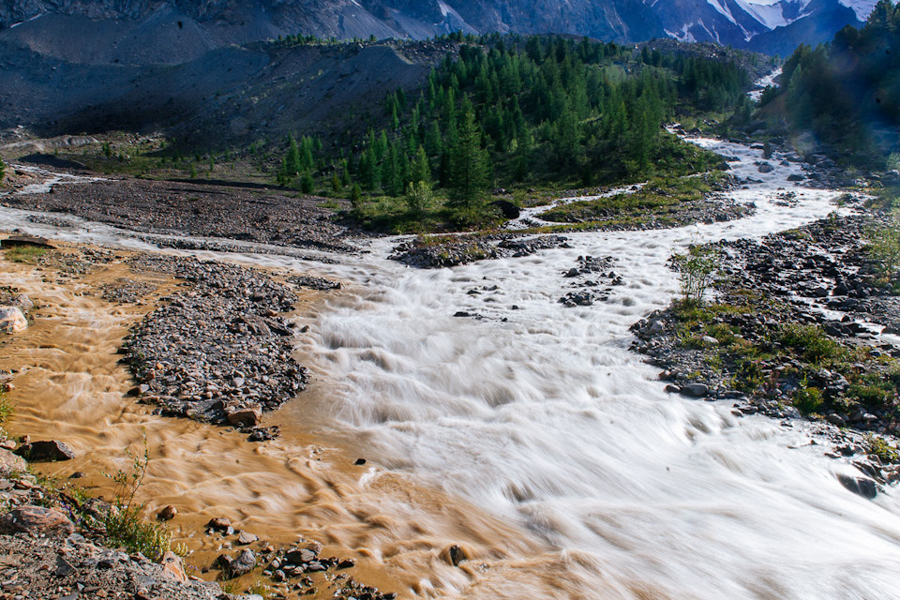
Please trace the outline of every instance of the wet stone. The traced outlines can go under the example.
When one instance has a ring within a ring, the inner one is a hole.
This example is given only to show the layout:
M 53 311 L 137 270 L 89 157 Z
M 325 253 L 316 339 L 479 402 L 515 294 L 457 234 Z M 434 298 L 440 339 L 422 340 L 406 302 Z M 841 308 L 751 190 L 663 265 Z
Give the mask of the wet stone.
M 26 444 L 16 450 L 16 454 L 23 457 L 32 462 L 51 462 L 71 460 L 76 457 L 74 452 L 66 443 L 54 440 L 48 441 L 38 441 Z

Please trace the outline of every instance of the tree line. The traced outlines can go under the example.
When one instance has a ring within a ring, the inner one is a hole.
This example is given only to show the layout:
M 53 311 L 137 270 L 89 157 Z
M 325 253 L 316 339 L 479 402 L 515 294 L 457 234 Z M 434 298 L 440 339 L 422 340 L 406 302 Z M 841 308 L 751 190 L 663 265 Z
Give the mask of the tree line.
M 581 186 L 641 179 L 660 172 L 684 174 L 710 167 L 681 159 L 678 141 L 664 131 L 663 123 L 685 113 L 733 110 L 745 102 L 749 75 L 734 63 L 700 56 L 551 36 L 454 36 L 462 42 L 457 55 L 447 54 L 414 96 L 401 88 L 385 95 L 379 128 L 370 127 L 363 139 L 355 140 L 336 156 L 324 156 L 317 140 L 289 138 L 278 182 L 307 190 L 328 177 L 336 193 L 349 189 L 355 197 L 380 193 L 392 197 L 408 197 L 418 187 L 438 188 L 459 221 L 476 220 L 492 186 L 540 185 L 554 187 Z
M 862 29 L 848 26 L 838 32 L 830 43 L 817 46 L 801 45 L 785 63 L 779 87 L 766 90 L 761 103 L 783 102 L 781 110 L 793 134 L 811 132 L 817 140 L 849 153 L 851 160 L 884 164 L 886 157 L 898 148 L 897 128 L 900 123 L 900 6 L 896 6 L 889 0 L 879 0 Z

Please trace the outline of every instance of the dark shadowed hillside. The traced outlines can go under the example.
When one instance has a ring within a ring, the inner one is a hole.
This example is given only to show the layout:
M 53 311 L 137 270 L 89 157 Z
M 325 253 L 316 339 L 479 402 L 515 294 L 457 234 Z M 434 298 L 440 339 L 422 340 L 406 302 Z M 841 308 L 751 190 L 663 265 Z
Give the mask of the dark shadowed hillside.
M 29 50 L 3 47 L 0 74 L 0 100 L 6 108 L 0 116 L 0 129 L 10 129 L 22 125 L 44 135 L 77 132 L 91 133 L 117 129 L 135 131 L 168 129 L 176 138 L 193 146 L 245 145 L 269 135 L 278 136 L 289 130 L 322 131 L 336 125 L 354 111 L 367 111 L 389 91 L 420 85 L 435 62 L 455 47 L 453 43 L 374 44 L 316 45 L 285 47 L 269 44 L 246 47 L 228 47 L 205 53 L 201 58 L 176 66 L 83 65 L 45 57 Z

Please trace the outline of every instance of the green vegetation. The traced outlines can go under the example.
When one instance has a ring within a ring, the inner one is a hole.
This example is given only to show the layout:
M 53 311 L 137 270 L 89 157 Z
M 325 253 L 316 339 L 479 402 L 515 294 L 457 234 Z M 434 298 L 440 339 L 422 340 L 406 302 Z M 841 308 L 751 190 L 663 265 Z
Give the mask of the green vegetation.
M 251 595 L 257 595 L 261 597 L 265 600 L 267 600 L 273 596 L 275 591 L 271 586 L 264 584 L 261 580 L 257 580 L 248 588 L 247 593 Z
M 693 302 L 676 304 L 674 313 L 678 320 L 676 331 L 680 347 L 700 349 L 711 356 L 706 363 L 718 365 L 730 376 L 729 385 L 751 395 L 780 399 L 791 404 L 805 415 L 822 414 L 831 409 L 846 416 L 856 407 L 883 414 L 892 422 L 900 422 L 900 361 L 887 357 L 875 358 L 864 348 L 843 345 L 829 337 L 820 326 L 795 323 L 771 324 L 760 330 L 745 333 L 740 326 L 748 315 L 772 315 L 772 323 L 778 322 L 779 307 L 752 293 L 740 294 L 732 292 L 727 295 L 731 302 L 719 302 L 700 305 Z M 845 389 L 839 394 L 823 388 L 821 373 L 826 371 L 846 379 Z M 710 345 L 704 342 L 707 337 L 715 338 L 719 344 Z
M 864 27 L 860 31 L 849 25 L 837 33 L 831 43 L 813 48 L 807 45 L 801 45 L 785 63 L 779 90 L 766 90 L 761 101 L 763 105 L 772 105 L 772 111 L 787 121 L 791 133 L 797 141 L 808 133 L 845 156 L 848 161 L 866 166 L 889 167 L 891 152 L 898 149 L 897 128 L 900 123 L 900 9 L 889 0 L 879 0 Z
M 14 413 L 15 406 L 9 398 L 6 392 L 0 390 L 0 438 L 8 437 L 4 428 Z
M 897 448 L 889 444 L 882 436 L 870 435 L 868 441 L 868 453 L 878 457 L 882 462 L 889 463 L 896 463 L 900 462 L 900 453 Z
M 728 175 L 722 172 L 714 172 L 695 177 L 681 177 L 653 178 L 639 190 L 591 200 L 571 202 L 543 213 L 541 217 L 548 221 L 558 222 L 579 223 L 584 228 L 608 226 L 613 223 L 643 223 L 651 218 L 673 225 L 677 224 L 676 214 L 679 208 L 683 208 L 690 203 L 702 201 L 710 191 L 723 189 L 723 184 Z
M 1 157 L 0 160 L 0 182 L 1 184 L 5 175 L 5 170 L 6 166 Z
M 749 75 L 734 63 L 687 54 L 645 49 L 639 54 L 631 48 L 555 37 L 487 36 L 479 38 L 454 34 L 448 37 L 459 44 L 458 58 L 451 53 L 432 71 L 417 98 L 400 89 L 386 95 L 381 118 L 369 122 L 367 134 L 360 140 L 348 132 L 342 140 L 330 140 L 327 153 L 319 139 L 288 136 L 277 177 L 279 184 L 317 193 L 355 195 L 354 213 L 363 217 L 363 225 L 402 230 L 431 228 L 435 225 L 461 227 L 483 226 L 496 218 L 487 201 L 493 187 L 542 187 L 554 189 L 638 181 L 654 176 L 680 176 L 710 171 L 721 164 L 721 158 L 680 141 L 662 130 L 663 121 L 700 111 L 733 111 L 744 104 Z M 417 189 L 420 181 L 432 184 L 433 210 L 414 208 L 401 217 L 394 203 L 379 200 L 371 207 L 355 191 L 354 184 L 365 197 L 407 198 L 410 183 Z M 319 41 L 297 38 L 283 43 L 315 43 Z
M 159 560 L 165 552 L 170 549 L 171 535 L 164 524 L 147 521 L 140 515 L 144 505 L 136 503 L 135 497 L 139 490 L 145 477 L 150 458 L 149 451 L 145 443 L 143 455 L 134 455 L 126 449 L 126 454 L 132 461 L 131 469 L 127 472 L 121 469 L 109 477 L 117 484 L 116 496 L 113 506 L 104 519 L 107 540 L 110 544 L 122 546 L 132 552 L 141 552 L 154 560 Z
M 714 249 L 707 246 L 692 246 L 687 253 L 674 255 L 673 260 L 679 271 L 679 275 L 683 306 L 702 306 L 705 294 L 714 281 L 719 267 L 720 259 L 719 253 Z
M 868 234 L 868 250 L 880 273 L 880 283 L 891 284 L 900 269 L 900 210 L 894 209 L 885 225 L 872 228 Z
M 47 253 L 47 248 L 23 245 L 11 247 L 4 250 L 5 257 L 12 262 L 27 264 L 35 264 L 43 256 Z

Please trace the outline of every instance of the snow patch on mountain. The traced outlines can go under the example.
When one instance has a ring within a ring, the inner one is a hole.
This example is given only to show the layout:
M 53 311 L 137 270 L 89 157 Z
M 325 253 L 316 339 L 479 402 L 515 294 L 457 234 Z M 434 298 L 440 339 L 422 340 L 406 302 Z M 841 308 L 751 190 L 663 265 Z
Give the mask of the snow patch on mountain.
M 732 24 L 739 25 L 735 19 L 731 13 L 728 8 L 719 3 L 718 0 L 707 0 L 710 5 L 718 12 L 727 18 Z
M 693 22 L 688 24 L 683 25 L 681 31 L 673 31 L 665 30 L 667 35 L 672 38 L 682 42 L 692 43 L 696 41 L 696 40 L 690 30 L 696 23 Z
M 735 0 L 737 4 L 749 14 L 755 18 L 769 30 L 789 24 L 784 15 L 783 7 L 780 0 L 775 0 L 759 2 L 751 0 Z
M 838 0 L 840 4 L 854 10 L 859 20 L 865 22 L 873 10 L 878 0 Z

